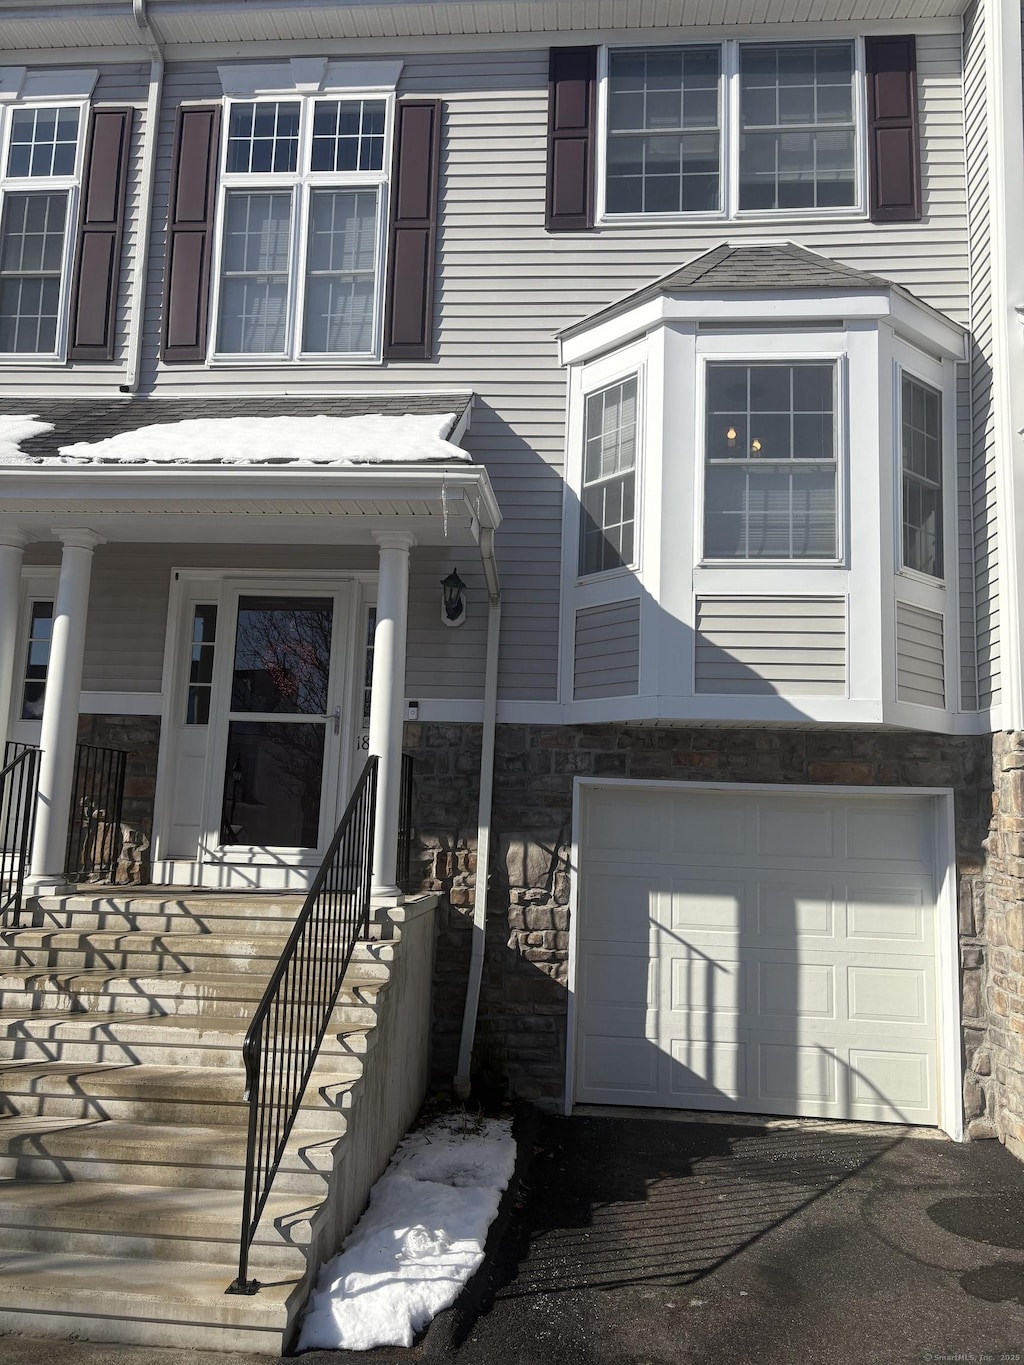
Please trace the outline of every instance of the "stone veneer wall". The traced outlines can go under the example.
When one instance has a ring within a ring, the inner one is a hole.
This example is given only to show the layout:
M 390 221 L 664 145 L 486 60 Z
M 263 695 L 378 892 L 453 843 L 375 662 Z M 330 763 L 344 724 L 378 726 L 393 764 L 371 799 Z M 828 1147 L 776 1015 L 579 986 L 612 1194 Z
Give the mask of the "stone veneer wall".
M 82 743 L 128 751 L 122 821 L 123 845 L 118 868 L 117 883 L 144 883 L 150 878 L 150 852 L 159 744 L 160 718 L 153 716 L 85 715 L 79 717 L 78 738 Z
M 804 784 L 953 787 L 955 797 L 961 950 L 965 1117 L 972 1137 L 999 1136 L 1024 1156 L 1024 921 L 1019 897 L 1024 877 L 1024 736 L 995 736 L 995 790 L 991 739 L 898 732 L 634 728 L 622 726 L 536 727 L 505 725 L 497 730 L 491 878 L 480 1016 L 503 1048 L 512 1087 L 522 1097 L 553 1103 L 561 1096 L 565 1067 L 571 802 L 573 776 Z M 416 826 L 423 888 L 441 892 L 435 974 L 434 1072 L 438 1082 L 452 1079 L 456 1066 L 469 954 L 481 727 L 424 723 L 407 726 L 406 746 L 416 759 Z

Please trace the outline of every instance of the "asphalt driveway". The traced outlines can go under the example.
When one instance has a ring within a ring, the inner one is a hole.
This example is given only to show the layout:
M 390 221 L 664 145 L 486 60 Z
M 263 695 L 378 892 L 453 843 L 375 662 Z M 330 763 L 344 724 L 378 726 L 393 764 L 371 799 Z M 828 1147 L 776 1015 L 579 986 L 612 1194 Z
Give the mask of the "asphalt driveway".
M 464 1365 L 678 1365 L 682 1362 L 785 1365 L 894 1365 L 922 1361 L 1024 1362 L 1024 1167 L 994 1141 L 963 1146 L 898 1128 L 848 1125 L 693 1122 L 620 1111 L 617 1117 L 527 1118 L 520 1122 L 521 1166 L 493 1233 L 487 1263 L 455 1307 L 439 1316 L 422 1341 L 408 1350 L 306 1353 L 302 1365 L 414 1365 L 435 1361 Z M 254 1365 L 265 1358 L 38 1342 L 0 1338 L 4 1365 Z

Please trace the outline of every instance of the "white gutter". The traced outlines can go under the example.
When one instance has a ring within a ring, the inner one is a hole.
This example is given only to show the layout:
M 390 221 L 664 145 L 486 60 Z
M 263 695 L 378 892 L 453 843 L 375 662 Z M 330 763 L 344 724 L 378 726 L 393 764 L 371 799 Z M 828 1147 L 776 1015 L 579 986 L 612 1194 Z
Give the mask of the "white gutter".
M 497 704 L 499 645 L 501 609 L 500 587 L 493 547 L 494 530 L 482 527 L 480 536 L 481 556 L 488 592 L 488 622 L 478 815 L 478 827 L 473 905 L 472 943 L 457 1074 L 454 1079 L 455 1093 L 463 1099 L 470 1091 L 472 1054 L 475 1035 L 486 942 L 486 920 Z
M 145 301 L 151 240 L 152 206 L 164 71 L 164 58 L 158 39 L 150 26 L 146 11 L 146 0 L 132 0 L 135 21 L 144 36 L 151 55 L 149 90 L 146 108 L 143 160 L 139 192 L 139 213 L 135 267 L 130 298 L 128 343 L 126 366 L 126 383 L 120 386 L 121 392 L 135 394 L 140 385 L 144 330 Z

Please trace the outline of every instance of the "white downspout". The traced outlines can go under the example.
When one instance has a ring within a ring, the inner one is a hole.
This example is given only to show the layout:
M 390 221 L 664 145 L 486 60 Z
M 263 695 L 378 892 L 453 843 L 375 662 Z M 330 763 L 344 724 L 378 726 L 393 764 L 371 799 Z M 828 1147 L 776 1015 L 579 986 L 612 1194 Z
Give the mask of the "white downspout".
M 488 589 L 488 621 L 477 835 L 476 870 L 473 898 L 472 944 L 457 1073 L 454 1080 L 454 1090 L 463 1099 L 469 1094 L 471 1066 L 485 953 L 486 919 L 497 703 L 499 646 L 501 609 L 500 586 L 494 554 L 494 531 L 486 527 L 481 532 L 481 556 Z
M 126 364 L 126 382 L 120 386 L 121 393 L 137 393 L 140 384 L 144 331 L 145 302 L 151 239 L 152 205 L 164 70 L 164 58 L 157 38 L 150 26 L 146 12 L 146 0 L 133 0 L 133 11 L 136 23 L 143 33 L 151 55 L 149 91 L 147 100 L 143 158 L 139 196 L 139 213 L 135 268 L 131 292 L 128 324 L 129 328 Z

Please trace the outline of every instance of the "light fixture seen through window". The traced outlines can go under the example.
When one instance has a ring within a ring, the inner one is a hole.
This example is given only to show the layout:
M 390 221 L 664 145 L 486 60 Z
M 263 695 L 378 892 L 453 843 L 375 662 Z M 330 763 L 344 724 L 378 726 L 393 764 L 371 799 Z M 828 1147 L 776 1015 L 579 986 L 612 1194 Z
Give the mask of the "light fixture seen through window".
M 441 582 L 442 591 L 441 620 L 447 627 L 458 627 L 464 623 L 466 614 L 465 584 L 458 575 L 457 570 L 453 569 Z

